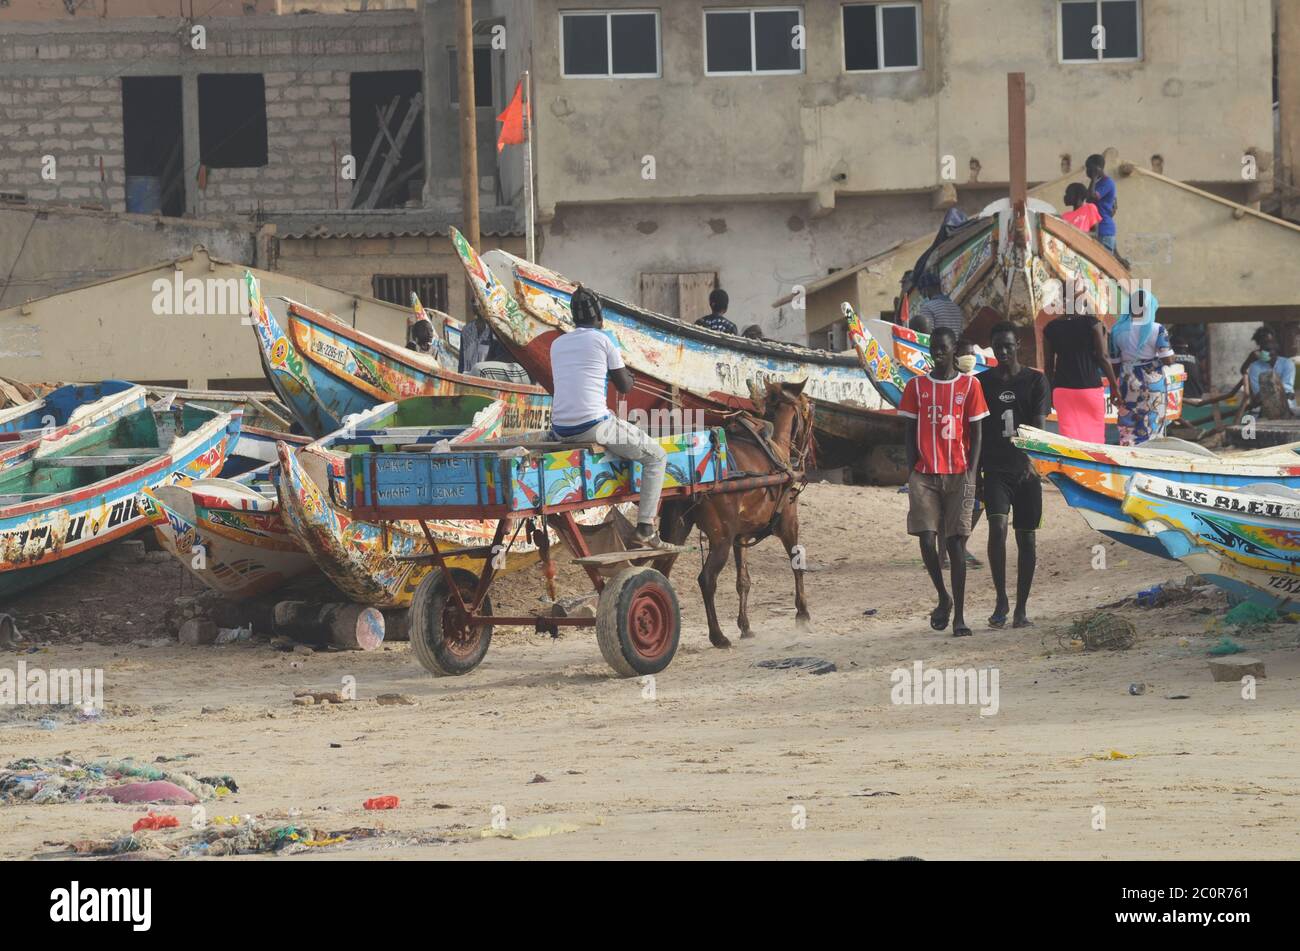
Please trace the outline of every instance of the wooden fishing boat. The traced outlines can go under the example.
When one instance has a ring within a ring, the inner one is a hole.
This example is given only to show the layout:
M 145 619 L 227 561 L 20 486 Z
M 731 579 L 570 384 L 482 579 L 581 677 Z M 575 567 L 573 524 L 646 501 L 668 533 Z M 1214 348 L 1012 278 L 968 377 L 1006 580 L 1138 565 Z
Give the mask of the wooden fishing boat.
M 720 414 L 740 408 L 753 409 L 751 386 L 763 386 L 767 381 L 806 382 L 805 392 L 814 400 L 819 465 L 843 464 L 861 457 L 871 442 L 895 441 L 901 436 L 902 422 L 885 408 L 877 391 L 862 377 L 853 353 L 836 354 L 780 342 L 750 340 L 660 315 L 600 294 L 606 329 L 618 341 L 623 359 L 637 382 L 629 395 L 611 394 L 611 409 L 618 412 L 618 402 L 626 402 L 628 419 L 636 412 L 646 413 L 648 421 L 668 420 L 672 429 L 656 423 L 657 432 L 681 432 L 722 419 Z M 568 302 L 576 284 L 555 272 L 500 250 L 486 254 L 492 266 L 512 275 L 515 292 L 512 296 L 458 231 L 451 235 L 494 330 L 534 379 L 553 390 L 549 346 L 556 335 L 573 328 Z M 682 411 L 700 411 L 702 419 L 683 417 Z
M 147 520 L 153 525 L 160 544 L 204 584 L 232 598 L 241 599 L 270 593 L 294 578 L 316 569 L 313 561 L 292 536 L 279 517 L 277 500 L 268 465 L 237 480 L 218 478 L 196 480 L 185 485 L 168 485 L 142 491 L 141 505 Z
M 247 598 L 267 593 L 317 566 L 312 556 L 283 521 L 278 496 L 279 456 L 276 462 L 233 479 L 209 479 L 145 494 L 146 513 L 161 544 L 203 583 L 234 598 Z M 350 420 L 345 427 L 307 446 L 289 444 L 296 457 L 311 453 L 306 465 L 329 490 L 333 505 L 342 505 L 347 492 L 329 476 L 332 471 L 344 472 L 346 455 L 375 446 L 391 450 L 448 439 L 478 440 L 500 434 L 505 405 L 479 397 L 445 397 L 388 403 Z
M 1273 484 L 1255 484 L 1232 490 L 1174 482 L 1140 474 L 1130 478 L 1122 512 L 1140 523 L 1164 546 L 1169 555 L 1185 563 L 1192 571 L 1236 597 L 1287 614 L 1300 613 L 1300 491 Z
M 30 459 L 48 447 L 79 431 L 91 428 L 143 409 L 147 403 L 145 389 L 125 381 L 109 380 L 92 384 L 70 384 L 58 387 L 38 399 L 0 411 L 0 470 Z
M 229 479 L 276 461 L 275 442 L 282 440 L 299 445 L 306 445 L 312 441 L 312 437 L 292 433 L 293 416 L 273 392 L 209 390 L 150 386 L 146 388 L 151 399 L 186 403 L 195 403 L 229 413 L 242 412 L 240 439 L 228 455 L 221 477 Z
M 1026 453 L 1037 471 L 1059 488 L 1067 502 L 1092 528 L 1113 539 L 1150 554 L 1169 557 L 1164 546 L 1122 510 L 1128 479 L 1137 474 L 1154 476 L 1172 482 L 1228 488 L 1269 481 L 1300 490 L 1300 443 L 1220 456 L 1195 444 L 1173 439 L 1155 440 L 1141 447 L 1124 447 L 1078 441 L 1022 425 L 1013 441 Z
M 138 501 L 140 490 L 184 480 L 209 477 L 221 469 L 228 449 L 238 438 L 241 418 L 196 406 L 147 408 L 85 431 L 75 432 L 46 447 L 42 455 L 0 472 L 0 601 L 71 569 L 104 550 L 107 545 L 146 526 Z
M 513 430 L 540 429 L 549 424 L 550 398 L 542 387 L 496 381 L 457 373 L 428 356 L 387 343 L 302 304 L 286 299 L 286 322 L 283 327 L 262 298 L 256 278 L 248 271 L 245 276 L 250 301 L 252 324 L 259 344 L 264 371 L 274 390 L 307 433 L 318 438 L 341 428 L 345 417 L 369 411 L 381 403 L 417 396 L 478 396 L 506 403 L 506 427 Z

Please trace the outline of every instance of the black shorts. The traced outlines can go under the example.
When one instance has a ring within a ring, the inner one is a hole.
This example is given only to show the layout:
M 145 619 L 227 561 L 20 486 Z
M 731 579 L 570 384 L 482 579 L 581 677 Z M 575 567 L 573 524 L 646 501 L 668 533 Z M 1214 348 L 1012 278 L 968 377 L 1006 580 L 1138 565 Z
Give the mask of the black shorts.
M 1042 523 L 1042 488 L 1040 479 L 1034 470 L 1030 469 L 1021 473 L 994 471 L 982 472 L 983 500 L 987 517 L 1006 516 L 1013 513 L 1012 526 L 1016 531 L 1035 531 Z

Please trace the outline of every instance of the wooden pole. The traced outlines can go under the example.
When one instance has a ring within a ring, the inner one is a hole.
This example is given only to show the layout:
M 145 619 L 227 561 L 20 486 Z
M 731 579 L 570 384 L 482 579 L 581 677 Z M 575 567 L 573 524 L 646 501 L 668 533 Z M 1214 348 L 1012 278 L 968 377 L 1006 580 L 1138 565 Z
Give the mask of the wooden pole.
M 1010 200 L 1013 207 L 1023 206 L 1027 198 L 1027 161 L 1025 73 L 1009 73 L 1007 77 L 1008 87 L 1009 178 L 1010 186 Z
M 536 262 L 535 232 L 535 200 L 533 191 L 532 142 L 531 109 L 531 83 L 530 70 L 523 71 L 523 123 L 526 149 L 524 159 L 525 172 L 526 228 L 526 258 L 531 262 Z
M 458 60 L 459 72 L 459 103 L 461 130 L 462 211 L 464 235 L 472 247 L 480 250 L 479 196 L 478 181 L 476 112 L 472 0 L 459 0 Z

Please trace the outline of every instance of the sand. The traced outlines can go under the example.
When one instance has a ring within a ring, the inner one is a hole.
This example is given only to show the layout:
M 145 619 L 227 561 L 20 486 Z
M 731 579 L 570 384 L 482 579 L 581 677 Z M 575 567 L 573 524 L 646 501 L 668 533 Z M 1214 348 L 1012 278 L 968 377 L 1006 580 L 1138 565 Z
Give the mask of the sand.
M 734 575 L 724 571 L 718 603 L 733 649 L 710 648 L 697 586 L 698 554 L 685 555 L 674 574 L 683 611 L 682 647 L 653 686 L 611 676 L 589 631 L 558 639 L 500 628 L 483 666 L 465 678 L 433 679 L 401 643 L 373 653 L 281 654 L 262 643 L 221 647 L 135 647 L 128 639 L 175 637 L 147 609 L 194 590 L 165 564 L 143 585 L 126 565 L 102 562 L 96 575 L 129 610 L 94 625 L 107 606 L 89 612 L 93 645 L 57 639 L 36 655 L 0 654 L 0 666 L 103 667 L 108 719 L 39 730 L 31 709 L 0 710 L 0 760 L 67 753 L 81 758 L 194 754 L 180 768 L 236 776 L 240 791 L 208 807 L 210 814 L 300 815 L 323 828 L 382 827 L 391 834 L 278 859 L 292 861 L 349 857 L 420 858 L 1293 858 L 1300 853 L 1300 747 L 1295 724 L 1300 668 L 1295 625 L 1237 636 L 1268 669 L 1254 699 L 1243 699 L 1240 684 L 1213 682 L 1205 663 L 1226 603 L 1216 594 L 1162 609 L 1122 608 L 1139 628 L 1136 646 L 1123 652 L 1085 653 L 1059 636 L 1079 613 L 1158 583 L 1187 577 L 1182 566 L 1106 543 L 1107 568 L 1093 569 L 1095 535 L 1048 489 L 1031 631 L 988 629 L 993 593 L 987 569 L 971 571 L 968 615 L 976 636 L 958 640 L 928 629 L 933 593 L 904 525 L 906 497 L 893 489 L 817 485 L 805 493 L 802 513 L 813 630 L 795 630 L 790 572 L 779 542 L 767 541 L 752 551 L 754 639 L 736 637 Z M 120 836 L 145 809 L 139 806 L 0 804 L 0 858 L 20 859 L 59 851 L 68 840 Z M 975 705 L 891 704 L 891 673 L 919 662 L 941 668 L 997 669 L 999 709 L 988 717 Z M 345 676 L 356 677 L 358 703 L 293 707 L 294 689 L 337 689 Z M 839 668 L 826 675 L 755 667 L 756 662 L 796 656 L 826 658 Z M 502 586 L 503 600 L 524 608 L 541 588 L 535 568 Z M 398 795 L 401 807 L 381 814 L 362 809 L 365 798 Z M 40 599 L 86 597 L 90 575 Z M 378 706 L 372 697 L 404 693 L 414 705 Z M 532 838 L 481 837 L 495 817 L 501 830 Z M 986 534 L 981 525 L 971 546 L 983 558 Z M 569 565 L 561 576 L 570 592 L 579 578 Z M 1146 683 L 1145 694 L 1129 695 L 1130 682 Z M 188 809 L 161 807 L 186 823 Z

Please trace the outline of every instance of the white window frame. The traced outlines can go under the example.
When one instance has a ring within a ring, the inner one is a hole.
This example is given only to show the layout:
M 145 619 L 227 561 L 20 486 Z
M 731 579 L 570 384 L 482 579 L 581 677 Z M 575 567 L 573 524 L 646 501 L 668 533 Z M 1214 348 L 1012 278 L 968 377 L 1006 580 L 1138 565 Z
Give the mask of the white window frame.
M 1136 12 L 1137 55 L 1133 57 L 1103 57 L 1104 50 L 1095 50 L 1096 55 L 1095 59 L 1066 59 L 1064 55 L 1063 10 L 1065 2 L 1081 2 L 1081 0 L 1058 0 L 1057 7 L 1056 29 L 1058 42 L 1058 62 L 1064 65 L 1088 65 L 1118 63 L 1130 63 L 1143 61 L 1145 48 L 1144 39 L 1144 16 L 1142 0 L 1133 0 Z M 1095 8 L 1096 24 L 1101 24 L 1101 8 L 1103 0 L 1093 0 Z
M 917 0 L 910 0 L 910 2 L 875 2 L 876 14 L 877 61 L 881 65 L 875 69 L 849 69 L 847 65 L 847 37 L 844 31 L 843 11 L 850 7 L 868 6 L 873 4 L 867 2 L 842 4 L 840 21 L 842 69 L 845 73 L 868 75 L 887 72 L 900 72 L 919 71 L 924 68 L 923 47 L 924 43 L 922 3 Z M 886 7 L 893 8 L 909 7 L 913 8 L 916 21 L 916 53 L 917 65 L 886 67 L 884 54 L 885 42 L 883 24 L 883 12 Z
M 560 22 L 559 37 L 560 67 L 561 78 L 588 80 L 654 78 L 661 78 L 663 66 L 660 11 L 655 9 L 570 9 L 559 11 Z M 569 74 L 565 71 L 564 18 L 569 15 L 578 16 L 594 16 L 603 15 L 606 20 L 606 36 L 609 72 L 605 74 Z M 652 73 L 614 73 L 614 55 L 612 39 L 612 17 L 616 15 L 654 15 L 656 71 Z
M 798 50 L 800 62 L 799 68 L 794 70 L 761 70 L 757 68 L 755 14 L 765 12 L 781 13 L 794 11 L 798 16 L 798 25 L 804 27 L 804 8 L 800 6 L 760 6 L 758 7 L 728 7 L 706 8 L 702 11 L 702 46 L 704 75 L 714 77 L 803 75 L 806 71 L 806 46 Z M 710 71 L 708 64 L 708 16 L 712 13 L 748 13 L 750 17 L 751 43 L 750 45 L 751 67 L 749 71 L 737 70 Z

